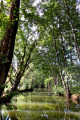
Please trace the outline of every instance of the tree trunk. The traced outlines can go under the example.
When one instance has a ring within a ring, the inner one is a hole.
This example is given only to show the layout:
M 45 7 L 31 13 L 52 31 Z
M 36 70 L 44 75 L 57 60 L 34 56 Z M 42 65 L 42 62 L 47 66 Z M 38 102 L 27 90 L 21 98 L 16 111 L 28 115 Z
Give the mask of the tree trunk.
M 76 33 L 74 27 L 73 23 L 74 24 L 72 21 L 74 20 L 71 19 L 70 10 L 66 0 L 65 0 L 66 8 L 67 13 L 68 17 L 70 23 L 68 24 L 70 24 L 73 35 L 74 40 L 77 53 L 79 61 L 80 61 L 80 48 L 79 47 L 77 38 Z
M 12 60 L 14 48 L 15 40 L 18 26 L 19 16 L 19 12 L 20 0 L 12 0 L 11 4 L 10 15 L 10 20 L 7 28 L 6 31 L 5 35 L 2 41 L 0 42 L 2 42 L 0 48 L 0 96 L 2 95 L 4 88 L 5 83 L 8 73 Z
M 71 97 L 71 95 L 69 86 L 68 79 L 67 80 L 67 88 L 66 92 L 66 96 L 69 100 Z
M 30 62 L 32 51 L 34 50 L 35 46 L 35 40 L 34 42 L 30 48 L 28 58 L 27 58 L 25 63 L 24 64 L 25 54 L 24 54 L 22 58 L 22 61 L 20 65 L 21 65 L 21 67 L 19 71 L 16 76 L 14 83 L 14 84 L 11 89 L 11 91 L 16 91 L 18 88 L 18 86 L 22 77 L 23 76 L 25 71 L 28 67 Z M 25 51 L 23 52 L 25 53 Z
M 62 68 L 60 58 L 60 54 L 58 48 L 57 50 L 56 40 L 54 38 L 55 47 L 56 55 L 59 66 L 61 69 L 60 71 L 61 81 L 66 91 L 66 87 L 64 82 L 64 78 L 62 74 Z M 63 48 L 64 48 L 64 47 L 63 46 Z M 64 59 L 64 61 L 65 61 L 65 60 Z M 58 76 L 58 75 L 57 74 L 57 76 Z M 58 83 L 58 80 L 57 81 Z
M 18 72 L 17 76 L 16 76 L 14 85 L 12 87 L 11 91 L 16 91 L 20 82 L 20 80 L 22 76 L 21 72 L 22 71 Z

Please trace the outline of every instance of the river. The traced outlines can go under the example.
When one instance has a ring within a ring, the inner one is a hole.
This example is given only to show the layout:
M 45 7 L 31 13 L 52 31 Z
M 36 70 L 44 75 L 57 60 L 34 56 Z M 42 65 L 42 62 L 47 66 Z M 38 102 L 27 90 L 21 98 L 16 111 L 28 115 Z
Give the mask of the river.
M 77 101 L 72 102 L 71 100 L 68 100 L 64 97 L 55 96 L 53 93 L 54 92 L 42 90 L 37 90 L 31 93 L 26 93 L 20 94 L 17 96 L 13 97 L 13 98 L 10 103 L 1 105 L 0 108 L 0 119 L 3 120 L 80 120 L 80 103 L 75 102 Z

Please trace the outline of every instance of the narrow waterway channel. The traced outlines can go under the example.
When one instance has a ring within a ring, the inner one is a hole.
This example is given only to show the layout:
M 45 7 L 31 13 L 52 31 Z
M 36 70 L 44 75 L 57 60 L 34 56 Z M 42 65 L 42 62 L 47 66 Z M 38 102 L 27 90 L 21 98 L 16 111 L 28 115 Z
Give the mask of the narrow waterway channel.
M 0 108 L 0 119 L 3 120 L 80 120 L 80 104 L 75 101 L 76 102 L 73 102 L 70 100 L 65 99 L 67 98 L 56 96 L 52 93 L 54 92 L 42 91 L 35 91 L 31 93 L 24 93 L 17 96 L 12 99 L 11 103 L 9 103 L 5 105 L 1 105 Z

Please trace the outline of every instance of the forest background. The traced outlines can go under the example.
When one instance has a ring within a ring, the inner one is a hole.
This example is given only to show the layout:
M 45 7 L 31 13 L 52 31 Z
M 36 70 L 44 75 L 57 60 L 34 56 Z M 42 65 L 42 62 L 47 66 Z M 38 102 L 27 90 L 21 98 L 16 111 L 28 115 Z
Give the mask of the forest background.
M 69 99 L 71 97 L 71 93 L 75 93 L 80 94 L 80 88 L 79 90 L 80 84 L 80 30 L 80 10 L 79 6 L 80 4 L 78 0 L 42 0 L 38 1 L 34 0 L 21 0 L 23 1 L 17 0 L 1 0 L 0 3 L 0 93 L 1 99 L 5 98 L 2 96 L 7 96 L 8 99 L 12 98 L 13 94 L 16 91 L 23 90 L 27 90 L 33 88 L 52 88 L 54 91 L 66 94 Z

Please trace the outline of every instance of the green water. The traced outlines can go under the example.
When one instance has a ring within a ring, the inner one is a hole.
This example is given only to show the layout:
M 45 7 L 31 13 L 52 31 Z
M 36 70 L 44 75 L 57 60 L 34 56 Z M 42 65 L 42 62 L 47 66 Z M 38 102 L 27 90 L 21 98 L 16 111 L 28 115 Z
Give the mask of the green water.
M 1 111 L 0 112 L 0 119 L 3 120 L 80 120 L 80 104 L 75 102 L 70 101 L 72 100 L 67 100 L 67 99 L 63 97 L 55 96 L 54 95 L 52 92 L 40 91 L 36 91 L 32 93 L 25 93 L 21 94 L 16 97 L 13 98 L 11 102 L 6 105 L 4 105 L 0 106 Z

